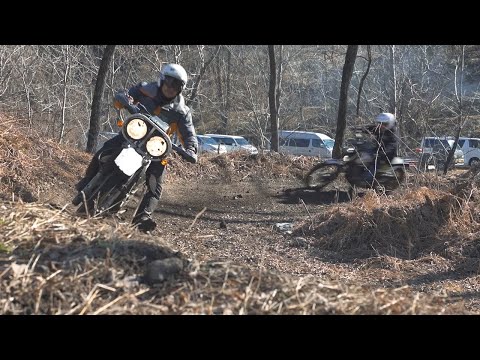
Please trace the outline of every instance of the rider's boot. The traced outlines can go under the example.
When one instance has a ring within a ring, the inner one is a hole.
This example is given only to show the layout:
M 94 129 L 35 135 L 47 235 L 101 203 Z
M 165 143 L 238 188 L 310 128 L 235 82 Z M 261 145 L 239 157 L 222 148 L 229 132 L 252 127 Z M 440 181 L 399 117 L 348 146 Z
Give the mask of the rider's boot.
M 80 191 L 84 189 L 87 184 L 91 181 L 93 177 L 83 177 L 79 182 L 75 184 L 75 189 L 78 191 Z
M 133 219 L 132 223 L 137 226 L 140 231 L 145 232 L 154 230 L 156 227 L 156 222 L 152 218 L 152 214 L 158 205 L 159 199 L 157 199 L 149 193 L 147 192 L 141 202 L 136 214 Z

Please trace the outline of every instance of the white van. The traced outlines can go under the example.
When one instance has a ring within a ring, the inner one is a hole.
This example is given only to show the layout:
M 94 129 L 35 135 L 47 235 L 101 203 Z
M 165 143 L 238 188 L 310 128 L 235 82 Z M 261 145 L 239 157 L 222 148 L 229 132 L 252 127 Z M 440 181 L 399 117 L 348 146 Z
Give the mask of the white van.
M 475 163 L 480 163 L 480 138 L 459 137 L 458 145 L 462 150 L 464 154 L 464 165 L 472 166 Z
M 228 152 L 238 151 L 243 150 L 248 152 L 251 154 L 258 154 L 258 149 L 254 146 L 249 143 L 244 137 L 240 136 L 227 135 L 217 134 L 204 134 L 210 137 L 217 141 L 219 144 L 223 144 Z
M 318 156 L 322 158 L 331 158 L 335 140 L 324 134 L 304 131 L 297 131 L 279 130 L 279 152 L 286 154 L 313 156 Z

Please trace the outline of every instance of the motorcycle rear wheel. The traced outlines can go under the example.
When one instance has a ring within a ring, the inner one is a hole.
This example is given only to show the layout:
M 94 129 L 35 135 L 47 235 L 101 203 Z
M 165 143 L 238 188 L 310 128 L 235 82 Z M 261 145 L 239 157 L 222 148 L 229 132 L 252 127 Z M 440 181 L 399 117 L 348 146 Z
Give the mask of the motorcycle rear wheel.
M 388 179 L 388 180 L 384 181 L 382 185 L 386 191 L 392 191 L 398 188 L 400 185 L 405 183 L 406 177 L 406 173 L 404 169 L 402 168 L 396 168 L 394 171 L 395 176 Z
M 320 163 L 313 167 L 306 176 L 305 181 L 307 187 L 313 189 L 320 189 L 332 182 L 338 177 L 340 170 L 339 166 L 334 164 L 330 164 Z

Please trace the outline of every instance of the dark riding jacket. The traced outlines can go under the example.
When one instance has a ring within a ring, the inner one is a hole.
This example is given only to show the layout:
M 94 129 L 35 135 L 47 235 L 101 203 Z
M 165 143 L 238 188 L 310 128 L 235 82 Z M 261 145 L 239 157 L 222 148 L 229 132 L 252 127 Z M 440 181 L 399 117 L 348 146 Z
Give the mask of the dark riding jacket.
M 189 107 L 185 105 L 184 97 L 180 94 L 172 100 L 166 99 L 161 92 L 156 82 L 142 82 L 132 87 L 128 90 L 128 94 L 133 98 L 135 103 L 139 102 L 144 105 L 151 114 L 159 116 L 164 121 L 170 125 L 170 129 L 169 136 L 176 132 L 185 149 L 191 149 L 198 153 L 198 141 L 196 137 L 196 133 L 193 125 L 191 111 Z
M 366 131 L 374 135 L 377 143 L 377 148 L 380 146 L 379 157 L 383 158 L 387 158 L 390 160 L 397 156 L 397 141 L 395 133 L 396 133 L 396 125 L 391 129 L 381 129 L 381 127 L 376 124 L 366 126 Z

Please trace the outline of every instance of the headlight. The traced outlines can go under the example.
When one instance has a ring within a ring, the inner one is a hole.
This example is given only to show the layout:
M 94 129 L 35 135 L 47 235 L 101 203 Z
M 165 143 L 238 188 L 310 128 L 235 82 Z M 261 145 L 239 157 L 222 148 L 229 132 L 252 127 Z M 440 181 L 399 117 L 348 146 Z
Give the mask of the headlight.
M 164 154 L 167 150 L 167 145 L 166 140 L 159 136 L 155 136 L 148 140 L 146 144 L 146 148 L 149 154 L 153 156 L 160 156 Z
M 138 140 L 144 137 L 147 133 L 147 125 L 144 120 L 138 119 L 132 119 L 128 124 L 126 128 L 126 133 L 127 131 L 128 136 L 135 140 Z

